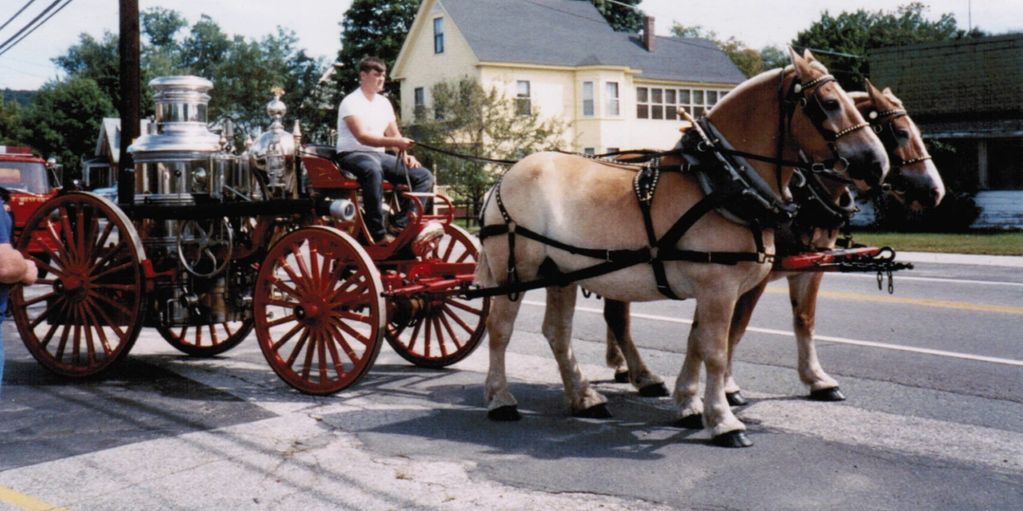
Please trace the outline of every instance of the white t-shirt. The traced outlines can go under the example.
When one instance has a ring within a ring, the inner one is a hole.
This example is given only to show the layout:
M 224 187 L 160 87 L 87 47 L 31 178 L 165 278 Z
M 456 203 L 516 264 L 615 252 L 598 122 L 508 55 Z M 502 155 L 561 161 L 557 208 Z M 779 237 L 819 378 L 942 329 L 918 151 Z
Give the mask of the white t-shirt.
M 338 138 L 336 147 L 338 152 L 361 151 L 371 151 L 384 152 L 385 147 L 372 147 L 361 144 L 352 133 L 344 119 L 350 116 L 356 116 L 360 121 L 364 131 L 370 135 L 383 136 L 389 124 L 397 121 L 391 102 L 381 94 L 375 94 L 372 101 L 368 100 L 360 88 L 345 97 L 340 104 L 338 114 L 337 128 Z

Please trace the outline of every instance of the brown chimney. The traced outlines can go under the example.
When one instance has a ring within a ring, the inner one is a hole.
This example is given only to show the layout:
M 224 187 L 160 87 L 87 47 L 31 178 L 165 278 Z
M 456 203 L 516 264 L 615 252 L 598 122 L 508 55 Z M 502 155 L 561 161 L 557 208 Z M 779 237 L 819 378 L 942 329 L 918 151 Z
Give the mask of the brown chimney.
M 650 52 L 654 52 L 655 46 L 655 18 L 652 16 L 644 16 L 643 35 L 642 33 L 643 41 L 643 45 L 646 50 Z

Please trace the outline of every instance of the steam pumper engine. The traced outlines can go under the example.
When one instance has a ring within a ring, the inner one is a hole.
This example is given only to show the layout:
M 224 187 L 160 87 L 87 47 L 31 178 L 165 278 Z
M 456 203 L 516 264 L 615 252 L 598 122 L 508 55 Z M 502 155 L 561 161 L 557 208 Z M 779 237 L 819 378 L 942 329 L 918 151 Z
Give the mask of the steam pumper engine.
M 212 82 L 196 76 L 158 77 L 150 82 L 156 105 L 156 117 L 149 131 L 129 147 L 135 162 L 134 203 L 128 206 L 138 213 L 134 221 L 156 278 L 149 299 L 148 326 L 203 325 L 251 319 L 253 283 L 259 262 L 275 224 L 273 215 L 265 216 L 258 206 L 269 200 L 299 197 L 299 180 L 295 152 L 301 134 L 284 131 L 281 121 L 287 110 L 278 95 L 266 106 L 272 125 L 240 153 L 234 150 L 232 126 L 227 122 L 219 136 L 206 125 Z

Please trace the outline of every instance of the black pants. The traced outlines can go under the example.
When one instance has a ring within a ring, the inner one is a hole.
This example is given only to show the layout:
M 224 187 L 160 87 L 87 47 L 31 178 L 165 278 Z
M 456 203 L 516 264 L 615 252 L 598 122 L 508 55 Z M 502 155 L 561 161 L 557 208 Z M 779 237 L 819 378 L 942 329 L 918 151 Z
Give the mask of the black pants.
M 397 158 L 393 155 L 381 152 L 369 151 L 355 151 L 338 154 L 338 162 L 340 167 L 356 176 L 362 190 L 364 217 L 365 222 L 372 236 L 378 240 L 387 232 L 383 222 L 383 178 L 395 185 L 403 185 L 410 182 L 413 192 L 431 192 L 434 182 L 432 173 L 424 167 L 409 169 L 405 166 L 397 164 Z M 399 203 L 403 212 L 392 220 L 395 225 L 404 226 L 406 212 L 412 207 L 411 200 L 402 198 Z M 433 200 L 425 200 L 424 206 L 428 212 Z

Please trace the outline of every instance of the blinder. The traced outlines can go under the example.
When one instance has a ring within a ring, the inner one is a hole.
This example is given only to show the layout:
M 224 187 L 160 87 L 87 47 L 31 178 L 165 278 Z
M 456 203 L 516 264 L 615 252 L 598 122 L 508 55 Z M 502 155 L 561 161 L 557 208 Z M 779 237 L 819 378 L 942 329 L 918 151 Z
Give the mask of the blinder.
M 871 125 L 866 122 L 861 122 L 837 131 L 825 127 L 828 115 L 820 98 L 814 91 L 822 85 L 836 80 L 833 75 L 827 74 L 805 83 L 794 82 L 784 103 L 790 106 L 786 113 L 790 125 L 796 104 L 798 104 L 811 123 L 827 142 L 833 158 L 813 165 L 821 169 L 830 169 L 836 172 L 827 174 L 824 176 L 833 179 L 837 178 L 846 179 L 838 174 L 847 173 L 858 180 L 866 177 L 864 172 L 854 167 L 850 167 L 849 160 L 841 155 L 836 144 L 838 139 Z
M 889 156 L 890 164 L 893 169 L 894 173 L 899 173 L 902 168 L 913 164 L 933 158 L 926 152 L 921 156 L 904 160 L 897 156 L 896 151 L 900 145 L 895 129 L 894 120 L 900 117 L 909 115 L 905 110 L 899 109 L 893 109 L 881 112 L 873 111 L 868 114 L 873 131 L 876 133 L 884 146 Z

